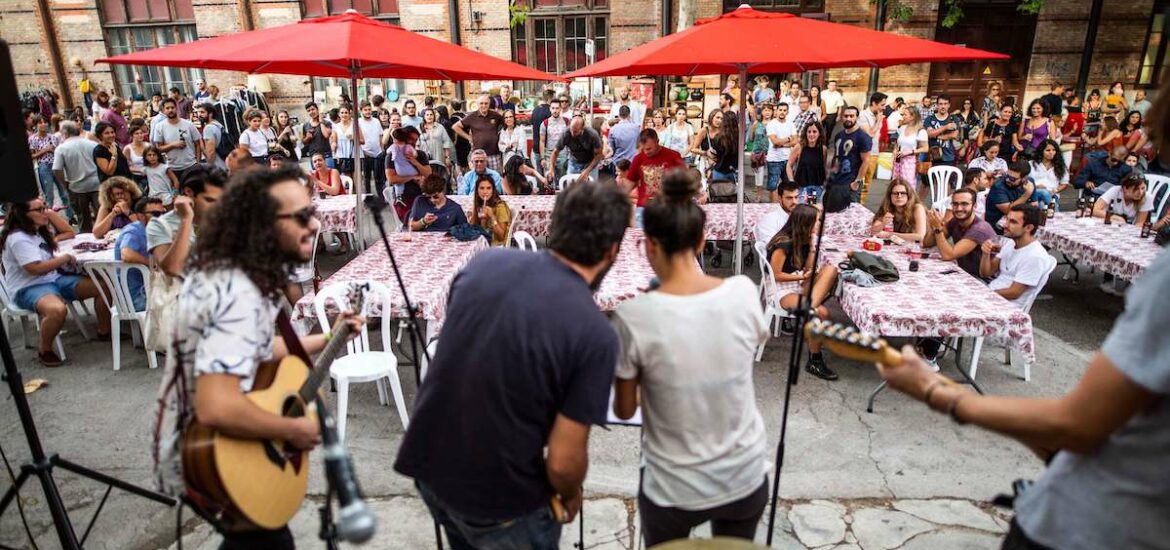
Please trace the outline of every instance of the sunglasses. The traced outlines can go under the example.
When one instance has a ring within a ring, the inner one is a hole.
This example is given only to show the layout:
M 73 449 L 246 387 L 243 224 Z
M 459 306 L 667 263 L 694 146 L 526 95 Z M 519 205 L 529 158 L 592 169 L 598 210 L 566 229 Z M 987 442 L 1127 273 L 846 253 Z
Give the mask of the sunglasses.
M 144 214 L 154 217 L 159 216 L 165 215 L 167 210 L 163 210 L 145 211 Z
M 291 219 L 298 223 L 301 227 L 309 227 L 312 221 L 316 219 L 317 211 L 316 206 L 309 206 L 298 211 L 286 214 L 277 214 L 276 219 Z
M 910 195 L 906 192 L 900 191 L 896 191 L 891 193 L 891 196 L 908 196 Z

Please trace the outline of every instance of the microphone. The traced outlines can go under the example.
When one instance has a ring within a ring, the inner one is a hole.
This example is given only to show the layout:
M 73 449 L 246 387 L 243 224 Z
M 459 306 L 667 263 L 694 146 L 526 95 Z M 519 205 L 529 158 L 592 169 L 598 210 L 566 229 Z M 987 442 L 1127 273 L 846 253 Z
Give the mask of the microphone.
M 357 544 L 363 543 L 372 538 L 376 529 L 376 521 L 362 497 L 354 474 L 350 457 L 338 438 L 333 418 L 319 405 L 318 410 L 321 416 L 324 463 L 329 484 L 337 493 L 339 504 L 339 519 L 337 525 L 337 533 L 340 539 Z

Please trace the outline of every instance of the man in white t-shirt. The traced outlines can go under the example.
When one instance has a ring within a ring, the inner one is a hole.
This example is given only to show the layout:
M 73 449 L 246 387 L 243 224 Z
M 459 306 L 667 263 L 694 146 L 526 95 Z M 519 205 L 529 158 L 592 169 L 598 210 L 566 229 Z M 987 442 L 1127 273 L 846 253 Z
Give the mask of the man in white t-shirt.
M 794 125 L 788 119 L 789 105 L 782 103 L 776 105 L 776 116 L 767 123 L 766 130 L 770 145 L 766 157 L 768 169 L 768 175 L 766 188 L 769 194 L 769 202 L 776 202 L 776 191 L 779 187 L 781 180 L 786 180 L 785 172 L 792 148 L 797 142 L 798 137 Z
M 982 246 L 983 257 L 980 262 L 980 275 L 986 278 L 994 277 L 989 285 L 991 289 L 1022 308 L 1041 290 L 1042 283 L 1056 262 L 1035 237 L 1036 229 L 1043 224 L 1045 213 L 1040 208 L 1029 205 L 1019 205 L 1012 208 L 1005 217 L 1004 234 L 997 244 L 995 240 L 986 240 Z
M 841 109 L 845 106 L 845 102 L 841 93 L 837 88 L 838 84 L 836 80 L 831 80 L 826 83 L 826 88 L 821 94 L 821 100 L 823 100 L 826 117 L 824 123 L 826 138 L 831 138 L 835 126 Z
M 790 214 L 798 202 L 800 187 L 794 182 L 786 181 L 781 184 L 779 191 L 779 208 L 774 208 L 758 220 L 754 230 L 756 243 L 761 243 L 766 246 L 787 222 Z
M 859 114 L 858 121 L 861 130 L 871 137 L 872 144 L 869 157 L 862 173 L 866 189 L 875 175 L 880 146 L 881 130 L 887 98 L 886 93 L 876 92 L 869 97 L 868 108 L 861 110 Z M 865 187 L 862 191 L 862 202 L 864 201 Z

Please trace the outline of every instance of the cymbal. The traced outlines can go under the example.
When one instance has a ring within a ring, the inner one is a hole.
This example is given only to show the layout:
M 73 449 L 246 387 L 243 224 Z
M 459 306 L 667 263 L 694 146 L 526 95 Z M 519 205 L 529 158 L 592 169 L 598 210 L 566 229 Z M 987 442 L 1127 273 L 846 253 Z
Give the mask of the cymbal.
M 727 537 L 716 537 L 711 539 L 684 539 L 672 541 L 654 546 L 651 550 L 760 550 L 769 548 L 743 539 Z

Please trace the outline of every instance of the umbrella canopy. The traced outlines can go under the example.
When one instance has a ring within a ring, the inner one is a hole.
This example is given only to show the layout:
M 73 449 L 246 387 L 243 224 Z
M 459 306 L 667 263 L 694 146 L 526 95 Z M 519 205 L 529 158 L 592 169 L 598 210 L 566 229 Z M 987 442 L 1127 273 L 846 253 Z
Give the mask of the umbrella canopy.
M 671 75 L 676 76 L 738 73 L 744 69 L 753 73 L 782 73 L 844 67 L 878 67 L 923 62 L 969 61 L 979 59 L 1007 59 L 1006 55 L 862 28 L 856 26 L 806 18 L 787 13 L 769 13 L 743 6 L 719 17 L 699 21 L 691 28 L 655 40 L 568 74 L 566 78 L 598 76 Z
M 385 78 L 447 80 L 561 80 L 556 76 L 505 60 L 412 32 L 397 26 L 363 16 L 351 10 L 343 15 L 304 20 L 289 25 L 222 36 L 97 60 L 113 64 L 190 67 L 258 73 L 350 78 Z

